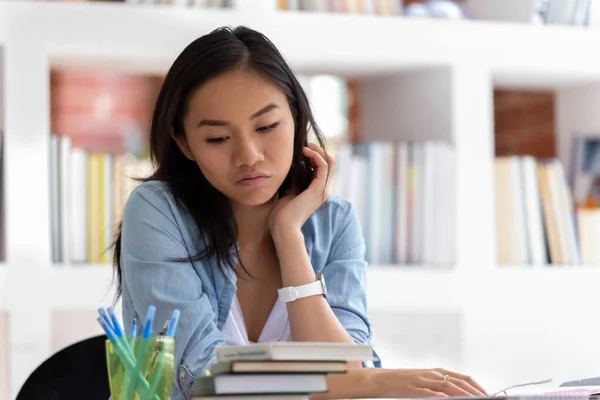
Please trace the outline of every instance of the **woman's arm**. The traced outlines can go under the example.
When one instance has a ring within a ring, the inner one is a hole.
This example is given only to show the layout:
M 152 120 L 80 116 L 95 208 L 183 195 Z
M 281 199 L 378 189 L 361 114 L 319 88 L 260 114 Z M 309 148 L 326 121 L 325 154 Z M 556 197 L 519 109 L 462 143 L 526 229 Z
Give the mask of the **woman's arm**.
M 340 322 L 323 296 L 310 296 L 290 302 L 287 304 L 291 334 L 294 341 L 323 342 L 353 342 L 352 338 Z M 292 230 L 283 232 L 274 239 L 280 264 L 283 286 L 298 286 L 315 282 L 316 276 L 305 248 L 304 238 L 301 232 Z
M 366 276 L 365 246 L 358 216 L 348 201 L 333 201 L 323 204 L 328 196 L 334 164 L 334 160 L 326 154 L 323 149 L 313 143 L 304 149 L 304 155 L 309 158 L 314 169 L 314 179 L 306 190 L 297 195 L 290 195 L 279 199 L 271 211 L 269 223 L 280 264 L 283 286 L 297 286 L 314 282 L 317 278 L 306 250 L 302 229 L 309 218 L 316 213 L 329 213 L 321 229 L 316 230 L 315 235 L 325 234 L 325 237 L 316 237 L 323 247 L 329 245 L 326 266 L 319 266 L 327 284 L 327 300 L 320 295 L 299 299 L 288 304 L 288 312 L 292 339 L 298 341 L 345 342 L 366 343 L 370 341 L 370 326 L 367 317 L 365 280 Z
M 321 296 L 307 297 L 288 303 L 288 311 L 293 340 L 304 341 L 349 342 L 368 344 L 371 338 L 370 326 L 367 315 L 366 294 L 366 275 L 365 246 L 358 216 L 350 203 L 343 200 L 333 200 L 317 211 L 323 215 L 324 226 L 331 226 L 331 242 L 328 251 L 328 258 L 321 271 L 325 279 L 328 289 L 327 300 Z M 274 235 L 284 286 L 295 286 L 313 282 L 317 279 L 307 253 L 302 232 L 291 230 L 278 230 L 279 235 Z M 349 367 L 360 367 L 361 363 L 353 363 Z
M 161 192 L 154 184 L 141 184 L 130 196 L 125 207 L 122 226 L 121 259 L 123 291 L 123 318 L 127 328 L 136 314 L 140 318 L 144 318 L 148 306 L 152 305 L 156 306 L 154 333 L 158 332 L 175 307 L 181 311 L 178 327 L 175 336 L 175 357 L 176 379 L 174 383 L 173 400 L 187 398 L 194 379 L 203 373 L 215 360 L 214 347 L 225 344 L 222 335 L 214 323 L 215 316 L 208 297 L 204 291 L 201 275 L 194 269 L 202 266 L 188 262 L 179 262 L 172 259 L 187 258 L 189 254 L 178 224 L 178 219 L 166 194 Z

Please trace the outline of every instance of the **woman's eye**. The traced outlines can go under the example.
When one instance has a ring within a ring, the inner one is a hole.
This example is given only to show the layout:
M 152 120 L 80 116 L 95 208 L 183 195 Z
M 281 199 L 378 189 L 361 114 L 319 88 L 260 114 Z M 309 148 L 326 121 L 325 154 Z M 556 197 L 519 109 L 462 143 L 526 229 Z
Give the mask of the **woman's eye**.
M 275 128 L 279 125 L 280 122 L 276 122 L 270 125 L 257 128 L 257 131 L 260 132 L 268 132 Z
M 218 143 L 221 143 L 228 139 L 228 137 L 219 137 L 217 138 L 210 138 L 206 139 L 207 144 L 208 143 L 212 143 L 214 144 Z

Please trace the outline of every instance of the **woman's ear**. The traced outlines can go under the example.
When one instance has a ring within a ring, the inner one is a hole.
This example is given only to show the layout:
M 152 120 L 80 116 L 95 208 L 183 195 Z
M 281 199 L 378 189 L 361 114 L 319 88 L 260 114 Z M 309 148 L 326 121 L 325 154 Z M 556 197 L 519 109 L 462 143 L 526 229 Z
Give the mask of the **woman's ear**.
M 175 135 L 173 131 L 171 131 L 171 136 L 179 148 L 186 158 L 187 158 L 191 161 L 195 161 L 189 147 L 184 135 L 179 136 L 179 137 Z

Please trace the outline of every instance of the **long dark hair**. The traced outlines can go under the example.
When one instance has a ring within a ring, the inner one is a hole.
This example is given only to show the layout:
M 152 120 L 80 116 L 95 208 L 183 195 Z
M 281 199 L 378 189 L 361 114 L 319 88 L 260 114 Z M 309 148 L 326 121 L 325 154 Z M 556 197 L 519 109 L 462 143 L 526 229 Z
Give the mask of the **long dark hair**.
M 158 96 L 151 121 L 149 150 L 155 173 L 142 181 L 160 180 L 167 183 L 177 203 L 189 212 L 205 239 L 206 245 L 203 251 L 193 256 L 190 260 L 199 260 L 210 257 L 215 257 L 220 268 L 235 268 L 235 263 L 239 258 L 237 251 L 237 229 L 230 204 L 226 197 L 208 182 L 195 162 L 186 158 L 177 145 L 172 136 L 184 137 L 183 119 L 187 111 L 189 98 L 195 90 L 210 79 L 236 68 L 245 68 L 268 80 L 275 85 L 286 95 L 295 125 L 294 150 L 291 168 L 279 191 L 281 196 L 292 188 L 302 191 L 306 189 L 313 178 L 313 171 L 307 158 L 303 155 L 302 147 L 308 144 L 307 138 L 311 127 L 317 143 L 324 149 L 325 140 L 314 119 L 307 96 L 285 59 L 266 36 L 244 26 L 235 28 L 221 27 L 197 39 L 187 46 L 174 62 L 167 74 Z M 122 294 L 121 245 L 121 223 L 119 223 L 114 244 L 114 265 L 117 283 L 117 298 Z

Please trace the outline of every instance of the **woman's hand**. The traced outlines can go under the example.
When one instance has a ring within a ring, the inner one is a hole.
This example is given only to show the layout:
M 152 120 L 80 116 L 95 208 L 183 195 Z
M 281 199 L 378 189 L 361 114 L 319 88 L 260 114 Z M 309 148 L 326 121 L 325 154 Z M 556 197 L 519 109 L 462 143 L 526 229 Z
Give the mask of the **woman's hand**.
M 475 381 L 471 377 L 443 369 L 437 368 L 438 369 L 373 370 L 374 376 L 375 388 L 377 397 L 434 397 L 457 396 L 486 396 L 487 392 Z
M 304 155 L 309 158 L 314 169 L 314 177 L 310 185 L 306 190 L 296 195 L 290 195 L 280 198 L 270 212 L 269 221 L 271 233 L 274 237 L 287 231 L 299 231 L 308 218 L 326 201 L 329 195 L 330 184 L 333 173 L 334 161 L 330 156 L 326 155 L 325 151 L 317 145 L 312 143 L 307 147 L 303 148 Z
M 470 377 L 443 369 L 401 369 L 355 368 L 349 370 L 344 374 L 332 374 L 327 376 L 328 393 L 316 394 L 310 398 L 314 400 L 348 399 L 353 398 L 424 398 L 456 396 L 464 397 L 479 396 L 487 396 L 486 391 Z

